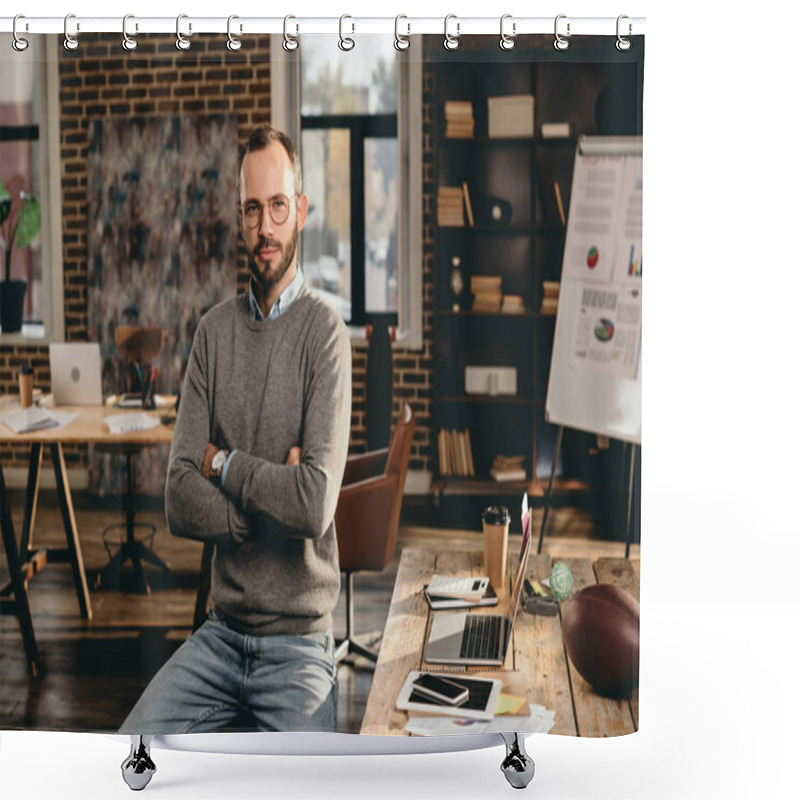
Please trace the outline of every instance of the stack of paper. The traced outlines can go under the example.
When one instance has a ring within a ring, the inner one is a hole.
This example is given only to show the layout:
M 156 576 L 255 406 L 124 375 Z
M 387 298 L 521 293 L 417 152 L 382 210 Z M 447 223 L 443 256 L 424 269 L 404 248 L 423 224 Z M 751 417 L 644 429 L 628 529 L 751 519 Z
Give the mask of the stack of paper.
M 151 429 L 159 424 L 159 420 L 145 413 L 128 413 L 126 414 L 119 414 L 106 417 L 105 422 L 112 434 L 120 434 Z
M 16 433 L 24 433 L 58 426 L 57 420 L 48 412 L 36 406 L 30 406 L 30 407 L 9 413 L 3 413 L 3 422 Z

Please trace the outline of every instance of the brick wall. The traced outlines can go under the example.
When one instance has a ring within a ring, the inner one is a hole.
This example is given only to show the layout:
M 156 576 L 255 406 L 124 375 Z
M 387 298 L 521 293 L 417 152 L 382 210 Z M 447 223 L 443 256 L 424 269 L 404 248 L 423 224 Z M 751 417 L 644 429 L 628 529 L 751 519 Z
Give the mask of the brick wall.
M 89 127 L 96 118 L 133 116 L 236 113 L 241 144 L 255 124 L 269 119 L 270 97 L 269 36 L 249 36 L 239 53 L 230 53 L 225 46 L 228 37 L 204 34 L 193 39 L 190 51 L 178 52 L 171 37 L 160 35 L 140 36 L 138 48 L 130 54 L 121 49 L 119 35 L 82 34 L 77 51 L 60 51 L 61 150 L 65 333 L 66 341 L 82 341 L 87 339 L 87 148 Z M 426 66 L 424 94 L 425 143 L 424 148 L 424 345 L 423 351 L 394 350 L 393 425 L 402 402 L 409 402 L 416 413 L 417 424 L 410 465 L 411 470 L 432 469 L 432 427 L 433 205 L 431 132 L 433 115 L 432 70 Z M 48 392 L 50 381 L 47 347 L 0 345 L 0 393 L 17 393 L 16 375 L 21 364 L 28 361 L 35 370 L 35 385 Z M 365 409 L 366 346 L 353 345 L 353 404 L 351 447 L 356 453 L 366 448 Z M 22 466 L 27 463 L 27 447 L 4 446 L 0 454 L 4 465 Z M 68 447 L 64 452 L 69 466 L 86 465 L 86 447 Z M 240 246 L 237 276 L 238 288 L 244 288 L 249 274 L 245 255 Z

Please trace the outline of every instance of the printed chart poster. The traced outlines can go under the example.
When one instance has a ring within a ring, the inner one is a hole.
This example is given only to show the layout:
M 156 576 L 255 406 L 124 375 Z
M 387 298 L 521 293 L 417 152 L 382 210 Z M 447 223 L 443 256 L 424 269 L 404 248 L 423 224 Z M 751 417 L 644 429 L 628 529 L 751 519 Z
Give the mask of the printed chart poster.
M 582 156 L 576 159 L 573 181 L 562 279 L 576 279 L 604 283 L 611 281 L 618 235 L 618 211 L 626 160 L 624 156 Z
M 581 285 L 579 309 L 574 319 L 570 352 L 570 366 L 580 369 L 587 369 L 620 378 L 635 379 L 637 375 L 641 337 L 641 286 L 614 284 L 602 287 L 585 282 Z
M 613 280 L 638 281 L 642 276 L 642 156 L 627 156 L 621 192 L 621 202 L 614 262 Z

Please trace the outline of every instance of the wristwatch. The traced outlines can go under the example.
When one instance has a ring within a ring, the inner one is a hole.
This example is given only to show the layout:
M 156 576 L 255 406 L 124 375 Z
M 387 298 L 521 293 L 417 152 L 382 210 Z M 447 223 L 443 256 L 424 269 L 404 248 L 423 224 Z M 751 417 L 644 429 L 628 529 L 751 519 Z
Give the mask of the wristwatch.
M 210 473 L 212 477 L 220 478 L 221 479 L 224 467 L 229 454 L 227 450 L 220 450 L 215 453 L 212 460 Z

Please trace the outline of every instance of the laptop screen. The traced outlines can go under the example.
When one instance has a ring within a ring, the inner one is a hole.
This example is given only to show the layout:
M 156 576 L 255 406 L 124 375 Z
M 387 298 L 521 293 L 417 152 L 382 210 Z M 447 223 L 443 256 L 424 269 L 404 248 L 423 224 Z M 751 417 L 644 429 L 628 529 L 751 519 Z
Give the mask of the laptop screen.
M 522 544 L 520 554 L 520 562 L 513 589 L 514 605 L 514 609 L 511 617 L 512 627 L 515 620 L 520 604 L 523 586 L 525 577 L 532 539 L 531 534 L 531 524 L 532 510 L 528 509 L 527 498 L 526 494 L 523 501 L 522 527 L 523 525 Z
M 54 405 L 102 405 L 101 368 L 101 357 L 99 343 L 54 343 L 49 345 L 50 365 L 53 397 Z

